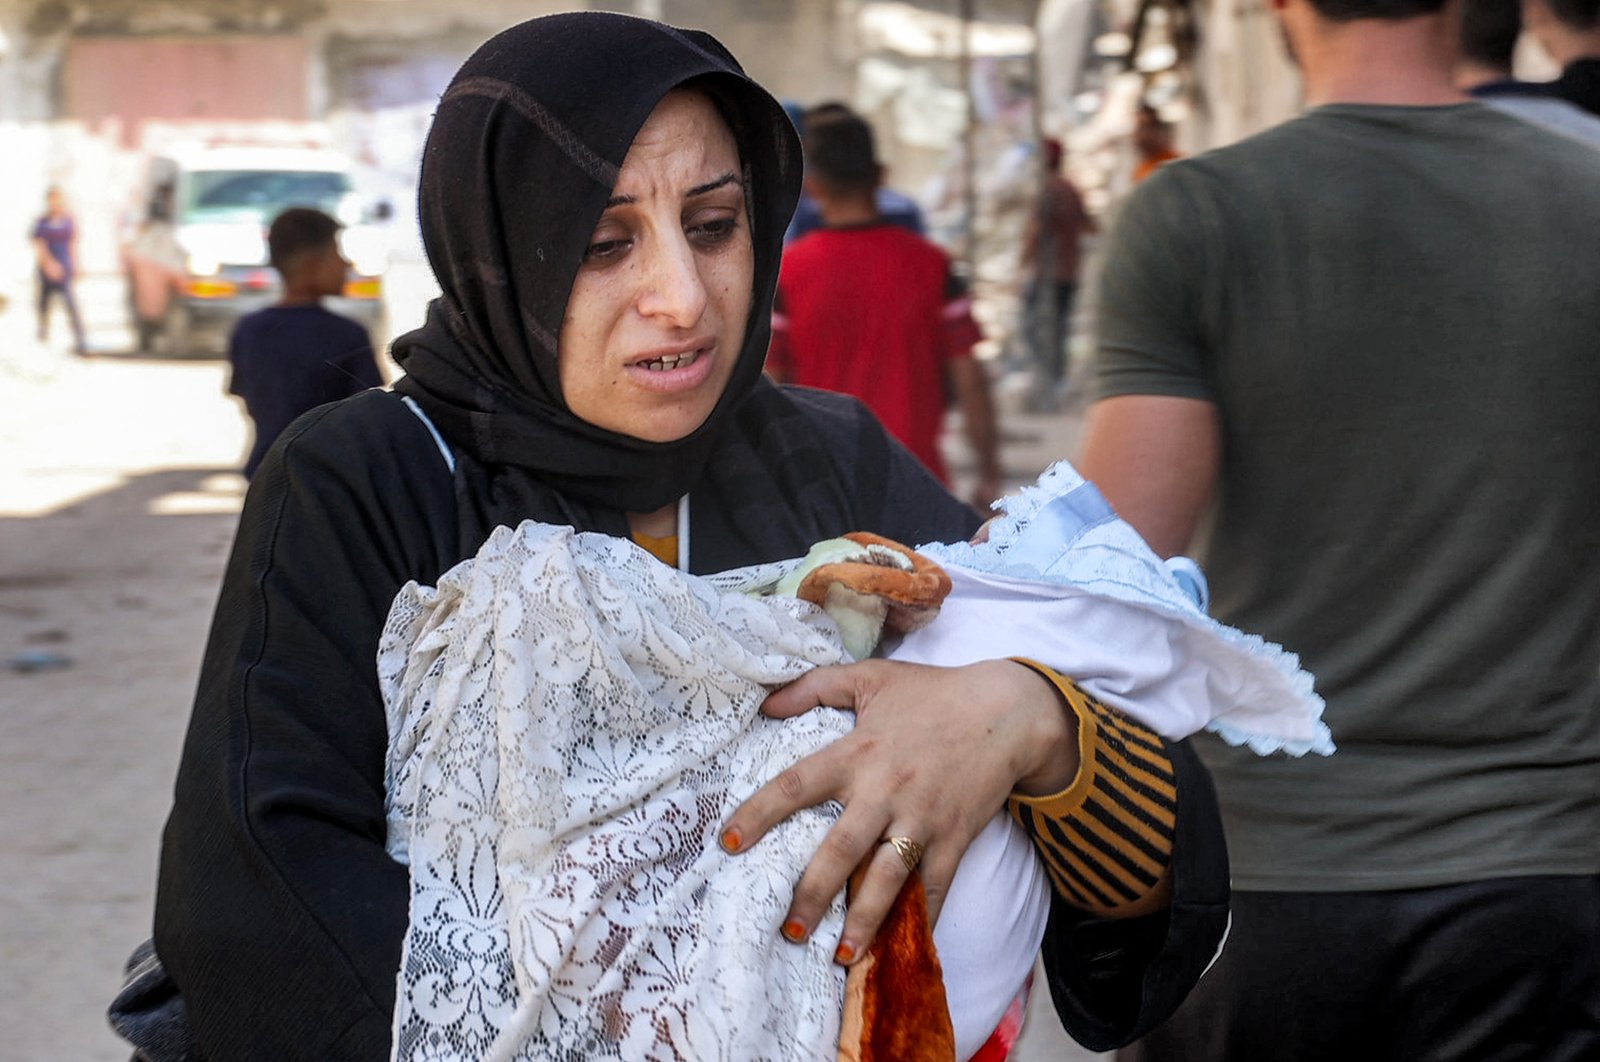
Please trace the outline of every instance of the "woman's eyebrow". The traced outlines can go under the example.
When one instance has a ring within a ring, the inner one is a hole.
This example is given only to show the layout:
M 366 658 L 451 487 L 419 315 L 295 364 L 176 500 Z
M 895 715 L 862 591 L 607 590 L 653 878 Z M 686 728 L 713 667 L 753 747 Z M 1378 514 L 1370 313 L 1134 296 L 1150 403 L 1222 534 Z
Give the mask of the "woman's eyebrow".
M 685 198 L 691 198 L 703 195 L 732 183 L 741 183 L 738 175 L 730 171 L 710 181 L 692 188 L 687 191 Z M 617 195 L 609 198 L 605 205 L 606 209 L 616 206 L 637 203 L 637 197 L 630 195 Z
M 686 197 L 693 197 L 702 195 L 737 181 L 737 175 L 731 171 L 707 183 L 694 187 L 689 190 Z

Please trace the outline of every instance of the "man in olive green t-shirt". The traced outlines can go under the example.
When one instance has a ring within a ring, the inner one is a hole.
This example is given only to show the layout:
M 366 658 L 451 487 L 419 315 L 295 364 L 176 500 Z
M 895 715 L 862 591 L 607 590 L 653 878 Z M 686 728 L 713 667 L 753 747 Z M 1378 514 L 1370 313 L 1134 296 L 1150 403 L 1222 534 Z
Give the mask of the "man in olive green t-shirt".
M 1289 760 L 1196 740 L 1218 784 L 1234 872 L 1234 928 L 1223 957 L 1172 1022 L 1126 1055 L 1147 1062 L 1600 1058 L 1600 295 L 1600 151 L 1468 101 L 1450 84 L 1452 12 L 1438 0 L 1278 0 L 1278 13 L 1304 72 L 1309 113 L 1243 143 L 1166 166 L 1133 194 L 1110 241 L 1102 276 L 1098 386 L 1078 464 L 1160 553 L 1183 551 L 1209 512 L 1204 557 L 1220 619 L 1286 645 L 1316 674 L 1339 752 L 1327 759 Z

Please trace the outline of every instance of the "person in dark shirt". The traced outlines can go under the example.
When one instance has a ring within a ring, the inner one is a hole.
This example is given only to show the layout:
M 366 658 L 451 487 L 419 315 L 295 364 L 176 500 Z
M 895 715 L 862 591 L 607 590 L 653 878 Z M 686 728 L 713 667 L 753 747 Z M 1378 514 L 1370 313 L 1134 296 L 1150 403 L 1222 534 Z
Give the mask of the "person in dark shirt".
M 1507 94 L 1554 96 L 1593 114 L 1600 115 L 1600 0 L 1527 0 L 1522 9 L 1526 27 L 1550 57 L 1562 66 L 1562 73 L 1556 80 L 1546 83 L 1519 83 L 1503 91 Z
M 47 191 L 47 206 L 45 214 L 38 219 L 30 233 L 38 269 L 38 337 L 42 344 L 48 340 L 50 303 L 58 296 L 64 304 L 74 336 L 74 351 L 81 356 L 87 352 L 84 328 L 74 293 L 76 225 L 60 189 L 53 187 Z
M 279 303 L 240 318 L 229 340 L 230 392 L 242 398 L 255 427 L 255 439 L 243 472 L 251 478 L 278 435 L 299 416 L 316 407 L 383 384 L 369 336 L 360 324 L 325 309 L 321 299 L 342 292 L 349 265 L 337 245 L 338 221 L 319 210 L 291 207 L 272 221 L 268 236 L 270 262 L 283 278 L 283 295 Z
M 1455 68 L 1455 85 L 1493 108 L 1569 136 L 1600 145 L 1600 116 L 1559 95 L 1560 83 L 1527 82 L 1513 76 L 1514 53 L 1523 30 L 1522 4 L 1517 0 L 1466 0 L 1461 4 L 1459 53 Z

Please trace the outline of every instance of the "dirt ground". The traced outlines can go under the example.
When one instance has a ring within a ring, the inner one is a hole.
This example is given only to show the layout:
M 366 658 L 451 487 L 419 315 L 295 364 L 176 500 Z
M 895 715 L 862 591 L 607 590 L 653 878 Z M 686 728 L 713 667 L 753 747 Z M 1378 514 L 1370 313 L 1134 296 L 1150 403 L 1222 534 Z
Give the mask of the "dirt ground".
M 0 1016 L 0 1059 L 126 1059 L 102 1018 L 128 952 L 148 931 L 158 844 L 205 632 L 244 486 L 234 468 L 246 435 L 237 413 L 220 395 L 222 372 L 218 365 L 64 360 L 28 345 L 27 355 L 0 362 L 0 454 L 0 697 L 8 739 L 0 747 L 0 901 L 6 911 L 0 951 L 15 994 Z
M 245 485 L 236 473 L 249 433 L 237 406 L 223 394 L 224 367 L 217 361 L 150 361 L 128 357 L 114 288 L 86 281 L 82 291 L 97 356 L 82 360 L 33 340 L 31 315 L 14 301 L 0 316 L 0 643 L 0 861 L 0 959 L 14 996 L 0 1011 L 0 1062 L 119 1062 L 129 1055 L 103 1020 L 127 953 L 149 933 L 157 852 L 203 643 Z M 1008 417 L 1006 458 L 1013 480 L 1031 479 L 1049 458 L 1065 455 L 1069 426 L 1064 419 Z M 1090 1058 L 1064 1038 L 1045 1004 L 1030 1028 L 1017 1062 Z

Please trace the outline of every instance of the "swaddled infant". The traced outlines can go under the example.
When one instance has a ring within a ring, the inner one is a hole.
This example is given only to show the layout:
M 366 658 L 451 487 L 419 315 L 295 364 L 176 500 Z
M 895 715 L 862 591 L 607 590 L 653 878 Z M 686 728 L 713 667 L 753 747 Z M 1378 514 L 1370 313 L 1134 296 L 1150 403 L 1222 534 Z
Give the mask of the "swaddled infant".
M 770 592 L 798 561 L 701 578 L 674 571 L 628 541 L 529 523 L 494 533 L 477 555 L 441 577 L 438 588 L 407 587 L 397 598 L 378 655 L 391 736 L 388 775 L 390 851 L 411 866 L 411 920 L 404 946 L 395 1019 L 396 1058 L 830 1058 L 838 1044 L 844 972 L 830 960 L 844 918 L 842 897 L 801 946 L 777 935 L 794 883 L 838 812 L 834 805 L 801 811 L 735 858 L 716 845 L 719 826 L 758 786 L 850 729 L 851 716 L 825 707 L 790 720 L 765 719 L 757 709 L 768 691 L 813 667 L 852 660 L 840 633 L 855 621 Z M 1306 677 L 1280 651 L 1211 624 L 1158 559 L 1106 540 L 1107 526 L 1064 465 L 1019 499 L 985 545 L 930 547 L 955 583 L 938 619 L 921 627 L 892 619 L 888 656 L 950 666 L 1006 655 L 1031 656 L 1075 678 L 1171 738 L 1213 724 L 1227 736 L 1303 751 L 1326 743 Z M 1030 844 L 1004 815 L 997 815 L 964 857 L 934 933 L 950 1001 L 957 1058 L 980 1047 L 1024 983 L 1042 938 L 1049 890 Z M 1063 560 L 1089 558 L 1092 579 Z M 1048 540 L 1042 553 L 1028 539 L 1032 528 Z

